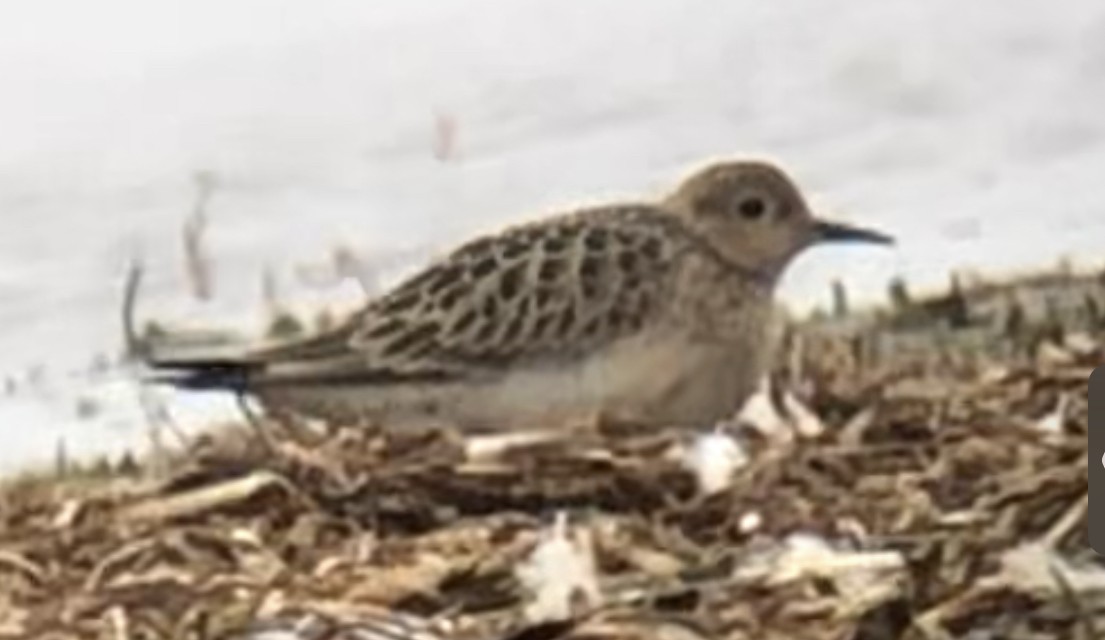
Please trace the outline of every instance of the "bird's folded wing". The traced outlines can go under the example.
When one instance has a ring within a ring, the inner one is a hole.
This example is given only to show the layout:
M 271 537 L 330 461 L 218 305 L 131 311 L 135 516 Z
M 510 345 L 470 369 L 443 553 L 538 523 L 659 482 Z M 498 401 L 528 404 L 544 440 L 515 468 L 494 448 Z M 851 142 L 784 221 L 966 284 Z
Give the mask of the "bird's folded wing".
M 311 340 L 255 354 L 253 360 L 264 366 L 259 378 L 326 382 L 415 378 L 442 378 L 493 375 L 519 362 L 569 358 L 638 331 L 656 310 L 676 248 L 668 214 L 643 207 L 592 210 L 518 227 L 471 242 L 401 284 L 350 319 L 340 330 Z

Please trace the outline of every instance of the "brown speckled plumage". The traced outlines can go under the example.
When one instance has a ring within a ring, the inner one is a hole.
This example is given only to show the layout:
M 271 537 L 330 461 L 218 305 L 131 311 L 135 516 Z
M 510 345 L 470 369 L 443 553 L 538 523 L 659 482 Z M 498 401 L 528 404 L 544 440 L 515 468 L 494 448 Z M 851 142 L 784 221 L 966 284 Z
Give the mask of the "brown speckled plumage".
M 716 164 L 693 175 L 663 202 L 610 205 L 553 216 L 470 241 L 369 304 L 336 330 L 301 343 L 252 353 L 241 361 L 249 389 L 271 408 L 338 420 L 368 419 L 388 426 L 433 420 L 470 428 L 500 429 L 579 419 L 602 414 L 643 421 L 702 425 L 729 417 L 751 392 L 770 361 L 772 293 L 779 276 L 792 257 L 817 239 L 822 225 L 811 216 L 800 193 L 779 169 L 757 161 Z

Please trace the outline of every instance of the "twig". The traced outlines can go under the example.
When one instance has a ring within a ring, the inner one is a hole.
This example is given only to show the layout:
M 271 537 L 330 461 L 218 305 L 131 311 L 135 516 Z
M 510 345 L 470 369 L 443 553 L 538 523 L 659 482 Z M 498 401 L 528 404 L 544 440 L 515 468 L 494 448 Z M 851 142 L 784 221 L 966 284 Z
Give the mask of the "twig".
M 214 190 L 214 180 L 209 174 L 203 173 L 196 176 L 197 190 L 196 200 L 190 217 L 184 222 L 183 237 L 185 252 L 186 270 L 193 294 L 198 300 L 209 300 L 212 295 L 212 282 L 210 262 L 204 248 L 204 235 L 208 227 L 207 212 L 207 205 Z
M 132 361 L 146 358 L 149 354 L 149 344 L 139 336 L 134 323 L 134 315 L 139 289 L 143 274 L 143 268 L 140 262 L 136 258 L 128 269 L 125 284 L 121 313 L 124 336 L 124 361 Z
M 1051 549 L 1055 549 L 1066 535 L 1082 520 L 1088 509 L 1088 493 L 1072 504 L 1040 540 L 1040 543 Z
M 1097 631 L 1094 619 L 1087 609 L 1078 591 L 1074 587 L 1063 569 L 1058 562 L 1052 560 L 1048 565 L 1048 569 L 1055 581 L 1063 598 L 1069 603 L 1082 630 L 1085 640 L 1096 640 L 1102 637 Z
M 108 571 L 113 567 L 119 565 L 137 555 L 157 546 L 157 540 L 141 539 L 125 545 L 106 556 L 91 569 L 84 583 L 84 591 L 94 592 L 101 586 Z
M 266 488 L 276 486 L 283 488 L 292 496 L 310 501 L 285 478 L 270 471 L 254 471 L 246 476 L 166 497 L 150 499 L 125 509 L 121 514 L 122 519 L 136 521 L 165 520 L 198 514 L 231 504 L 247 500 Z
M 46 581 L 45 573 L 43 569 L 23 556 L 16 553 L 0 550 L 0 567 L 6 567 L 16 571 L 24 575 L 37 585 L 44 585 Z
M 108 615 L 111 621 L 115 640 L 128 640 L 131 638 L 129 620 L 125 609 L 121 606 L 114 606 L 108 611 Z
M 235 396 L 236 403 L 250 427 L 258 438 L 264 448 L 271 454 L 277 452 L 277 447 L 263 425 L 260 420 L 249 406 L 247 396 L 243 393 L 236 393 Z

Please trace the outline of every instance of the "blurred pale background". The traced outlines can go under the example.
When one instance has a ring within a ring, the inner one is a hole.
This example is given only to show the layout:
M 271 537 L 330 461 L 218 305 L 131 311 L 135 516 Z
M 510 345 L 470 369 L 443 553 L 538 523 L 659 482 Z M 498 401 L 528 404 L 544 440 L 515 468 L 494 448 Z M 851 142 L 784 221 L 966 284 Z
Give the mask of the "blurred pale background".
M 137 255 L 149 266 L 141 314 L 258 329 L 262 273 L 268 267 L 282 298 L 305 306 L 360 294 L 324 272 L 335 245 L 346 245 L 362 256 L 382 285 L 471 234 L 580 203 L 661 193 L 701 161 L 719 155 L 762 155 L 783 163 L 827 213 L 884 228 L 902 238 L 895 252 L 829 248 L 804 256 L 789 273 L 782 295 L 799 309 L 828 302 L 830 280 L 840 278 L 857 299 L 883 298 L 888 278 L 901 273 L 915 287 L 943 285 L 951 267 L 991 272 L 1052 264 L 1062 256 L 1092 267 L 1105 236 L 1105 5 L 1093 0 L 1047 3 L 869 0 L 848 3 L 675 0 L 405 0 L 396 2 L 247 0 L 40 0 L 0 4 L 0 380 L 1 470 L 52 457 L 59 438 L 75 453 L 143 446 L 146 423 L 126 372 L 89 373 L 97 356 L 116 357 L 121 347 L 118 308 L 125 265 Z M 187 293 L 181 229 L 192 208 L 198 171 L 215 177 L 205 241 L 214 271 L 214 300 L 200 304 Z M 174 415 L 215 417 L 217 410 L 192 398 L 171 402 Z M 448 158 L 438 154 L 443 126 L 455 133 Z

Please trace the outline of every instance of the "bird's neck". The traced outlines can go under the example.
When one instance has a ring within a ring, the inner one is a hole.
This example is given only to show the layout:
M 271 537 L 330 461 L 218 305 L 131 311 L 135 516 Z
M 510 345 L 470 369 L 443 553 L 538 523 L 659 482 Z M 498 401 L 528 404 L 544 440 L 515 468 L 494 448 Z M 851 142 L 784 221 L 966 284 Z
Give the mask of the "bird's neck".
M 745 286 L 750 286 L 769 296 L 773 293 L 780 278 L 784 266 L 765 262 L 753 265 L 743 263 L 728 256 L 711 242 L 702 234 L 692 227 L 684 225 L 689 239 L 704 261 L 710 265 L 707 270 L 720 279 L 739 281 Z

